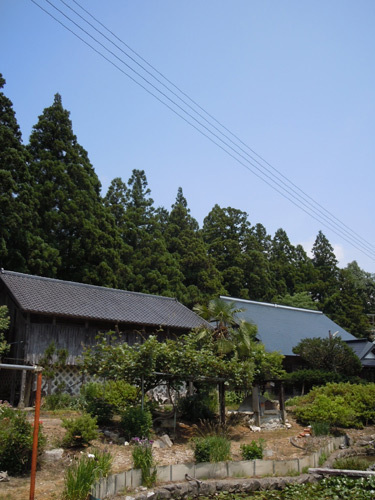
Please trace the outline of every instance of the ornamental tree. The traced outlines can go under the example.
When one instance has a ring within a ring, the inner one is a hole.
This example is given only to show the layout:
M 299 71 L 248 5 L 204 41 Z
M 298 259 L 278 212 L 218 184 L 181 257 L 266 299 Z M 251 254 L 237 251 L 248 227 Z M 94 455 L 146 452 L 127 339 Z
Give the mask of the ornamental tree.
M 293 352 L 299 355 L 311 368 L 327 371 L 331 371 L 346 375 L 356 375 L 361 371 L 362 367 L 361 362 L 352 349 L 342 340 L 340 336 L 335 337 L 330 335 L 328 338 L 307 338 L 302 340 L 298 345 L 293 348 Z

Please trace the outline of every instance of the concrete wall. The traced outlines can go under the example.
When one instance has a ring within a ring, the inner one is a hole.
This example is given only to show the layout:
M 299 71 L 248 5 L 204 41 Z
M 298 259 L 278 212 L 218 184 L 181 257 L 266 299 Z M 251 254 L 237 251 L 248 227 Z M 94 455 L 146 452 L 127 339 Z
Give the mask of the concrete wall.
M 297 473 L 302 473 L 304 469 L 311 467 L 318 467 L 320 456 L 324 453 L 328 456 L 330 453 L 339 448 L 340 444 L 346 444 L 346 436 L 331 438 L 330 442 L 320 450 L 309 455 L 301 458 L 282 461 L 280 460 L 256 460 L 232 462 L 206 463 L 194 463 L 178 464 L 156 467 L 157 473 L 157 484 L 169 482 L 177 482 L 186 481 L 186 474 L 192 478 L 200 480 L 226 478 L 248 478 L 258 476 L 286 476 Z M 98 500 L 105 498 L 105 496 L 114 494 L 141 486 L 142 482 L 141 471 L 133 469 L 101 479 L 93 488 L 91 494 L 93 499 Z

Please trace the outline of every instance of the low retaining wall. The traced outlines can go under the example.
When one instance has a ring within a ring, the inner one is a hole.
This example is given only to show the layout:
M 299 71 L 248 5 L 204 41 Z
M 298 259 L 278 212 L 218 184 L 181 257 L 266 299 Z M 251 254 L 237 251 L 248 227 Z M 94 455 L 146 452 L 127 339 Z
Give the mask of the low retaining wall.
M 302 458 L 287 460 L 255 460 L 232 462 L 206 463 L 194 463 L 178 464 L 156 467 L 157 473 L 156 483 L 178 482 L 186 481 L 185 475 L 198 480 L 232 478 L 248 478 L 258 476 L 286 476 L 301 473 L 308 468 L 319 466 L 319 460 L 323 453 L 328 456 L 341 445 L 346 445 L 346 435 L 330 439 L 329 443 L 318 451 Z M 141 470 L 133 469 L 104 478 L 94 485 L 91 494 L 92 500 L 100 500 L 125 490 L 134 489 L 141 486 Z

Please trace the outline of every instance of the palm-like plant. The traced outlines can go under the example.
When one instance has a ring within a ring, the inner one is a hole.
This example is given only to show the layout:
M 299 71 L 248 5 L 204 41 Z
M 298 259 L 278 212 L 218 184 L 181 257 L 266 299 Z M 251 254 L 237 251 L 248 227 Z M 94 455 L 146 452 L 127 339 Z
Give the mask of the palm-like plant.
M 231 353 L 237 353 L 239 358 L 243 358 L 247 356 L 251 353 L 251 343 L 256 340 L 256 326 L 243 320 L 236 319 L 235 315 L 243 310 L 235 307 L 235 303 L 231 303 L 215 298 L 206 305 L 195 305 L 194 311 L 208 321 L 214 324 L 214 329 L 202 328 L 198 333 L 198 338 L 203 340 L 206 339 L 212 339 L 215 343 L 217 351 L 220 355 L 225 355 Z

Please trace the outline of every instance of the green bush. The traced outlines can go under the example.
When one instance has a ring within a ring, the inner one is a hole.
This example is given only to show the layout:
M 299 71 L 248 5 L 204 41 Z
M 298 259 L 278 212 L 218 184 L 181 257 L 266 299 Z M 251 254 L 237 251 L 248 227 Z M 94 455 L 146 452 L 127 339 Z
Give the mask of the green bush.
M 133 463 L 134 469 L 140 469 L 142 474 L 142 484 L 148 487 L 150 487 L 155 483 L 156 479 L 156 468 L 151 473 L 151 468 L 155 466 L 152 451 L 152 442 L 147 439 L 140 439 L 136 437 L 131 440 L 134 445 L 132 452 Z
M 6 471 L 11 475 L 19 475 L 30 471 L 31 465 L 32 448 L 33 442 L 33 426 L 27 421 L 26 414 L 19 410 L 16 410 L 5 404 L 0 404 L 0 470 Z M 42 452 L 46 441 L 42 431 L 42 427 L 40 425 L 38 439 L 38 454 Z
M 138 399 L 138 389 L 124 381 L 111 381 L 105 383 L 91 382 L 84 385 L 81 389 L 81 395 L 84 407 L 88 413 L 98 417 L 98 424 L 105 423 L 111 419 L 114 413 L 121 413 L 127 408 L 134 405 Z
M 52 394 L 45 397 L 42 405 L 44 410 L 48 410 L 53 411 L 63 409 L 73 408 L 77 408 L 79 404 L 76 398 L 66 393 L 59 392 Z
M 134 386 L 122 380 L 114 381 L 111 380 L 106 383 L 105 390 L 105 397 L 107 401 L 111 404 L 116 411 L 121 413 L 130 406 L 134 406 L 138 402 L 139 394 L 138 389 Z
M 181 418 L 182 418 L 189 422 L 194 423 L 199 422 L 199 420 L 211 420 L 215 418 L 215 414 L 216 402 L 208 393 L 204 392 L 194 394 L 181 399 L 178 404 L 178 409 L 181 414 Z
M 216 462 L 225 461 L 230 459 L 230 442 L 227 438 L 220 436 L 206 436 L 208 437 L 194 439 L 193 443 L 194 447 L 194 454 L 196 462 L 200 463 L 205 462 Z
M 104 399 L 98 398 L 94 398 L 85 405 L 85 409 L 91 416 L 96 418 L 99 425 L 104 425 L 110 423 L 112 419 L 114 412 L 113 406 L 109 402 Z
M 141 407 L 129 407 L 123 414 L 121 420 L 121 426 L 125 437 L 129 442 L 133 437 L 145 438 L 149 438 L 152 427 L 152 418 L 151 413 L 147 410 L 142 410 Z
M 94 451 L 93 456 L 85 455 L 83 456 L 69 467 L 66 472 L 64 485 L 63 500 L 86 500 L 95 481 L 102 477 L 108 476 L 111 468 L 112 458 L 109 453 Z
M 244 398 L 244 393 L 239 391 L 226 391 L 225 394 L 225 402 L 226 406 L 237 407 L 241 404 Z
M 98 430 L 96 418 L 91 416 L 87 414 L 83 414 L 82 416 L 76 418 L 68 419 L 62 419 L 62 426 L 66 429 L 66 433 L 62 441 L 62 445 L 65 447 L 77 447 L 82 446 L 89 443 L 94 439 L 98 438 Z
M 311 422 L 311 428 L 313 436 L 325 436 L 330 434 L 330 430 L 331 426 L 328 422 Z
M 334 469 L 357 470 L 367 470 L 369 463 L 366 459 L 359 457 L 349 457 L 345 458 L 338 459 L 334 462 L 333 467 Z
M 243 461 L 244 460 L 248 460 L 261 459 L 263 458 L 264 446 L 265 443 L 263 439 L 259 439 L 258 443 L 254 440 L 249 444 L 242 444 L 240 447 Z
M 306 395 L 298 398 L 294 398 L 293 402 L 295 405 L 294 412 L 298 420 L 304 424 L 308 424 L 312 422 L 324 422 L 328 423 L 332 426 L 345 427 L 355 427 L 359 428 L 371 423 L 375 422 L 375 384 L 357 385 L 356 384 L 344 383 L 336 384 L 332 383 L 322 387 L 315 388 Z

